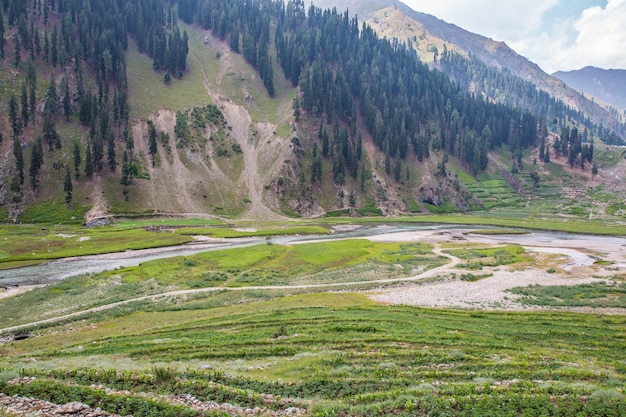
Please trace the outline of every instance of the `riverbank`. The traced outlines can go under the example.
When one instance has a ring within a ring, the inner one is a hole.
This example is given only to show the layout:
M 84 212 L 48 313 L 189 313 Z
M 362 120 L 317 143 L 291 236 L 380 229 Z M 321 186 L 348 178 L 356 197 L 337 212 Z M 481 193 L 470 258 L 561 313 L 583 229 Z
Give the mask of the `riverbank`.
M 24 285 L 20 286 L 14 286 L 0 289 L 0 299 L 11 297 L 31 290 L 45 286 L 46 285 Z
M 570 286 L 599 283 L 611 284 L 611 278 L 624 273 L 626 262 L 624 254 L 625 239 L 549 232 L 517 233 L 474 233 L 472 229 L 462 227 L 377 225 L 377 226 L 338 226 L 330 236 L 308 237 L 284 237 L 271 243 L 280 245 L 311 244 L 355 238 L 368 240 L 375 243 L 431 245 L 431 257 L 449 258 L 443 265 L 405 275 L 379 273 L 378 278 L 366 278 L 346 270 L 346 277 L 337 282 L 299 281 L 284 285 L 280 284 L 235 286 L 220 284 L 206 288 L 172 290 L 164 287 L 156 293 L 131 297 L 102 305 L 77 311 L 58 311 L 54 318 L 39 321 L 35 320 L 4 331 L 50 323 L 110 309 L 132 303 L 190 297 L 219 292 L 266 291 L 363 291 L 374 301 L 385 304 L 397 304 L 433 308 L 456 308 L 482 310 L 533 311 L 549 310 L 625 314 L 626 310 L 618 308 L 543 307 L 524 304 L 521 296 L 510 292 L 514 288 L 533 286 Z M 122 265 L 143 263 L 150 259 L 163 259 L 175 256 L 191 256 L 195 253 L 261 244 L 267 248 L 262 239 L 210 240 L 203 238 L 203 243 L 196 245 L 191 252 L 189 246 L 133 251 L 80 258 L 89 268 L 116 269 Z M 455 251 L 473 248 L 479 251 L 486 248 L 509 248 L 518 246 L 524 248 L 526 260 L 509 265 L 481 266 L 477 269 L 454 255 Z M 42 285 L 17 286 L 5 293 L 3 299 Z M 196 263 L 192 258 L 178 266 L 176 275 Z M 52 272 L 65 261 L 57 261 L 46 266 L 47 272 Z M 78 259 L 68 259 L 69 267 L 75 267 Z M 110 281 L 114 287 L 121 282 L 121 276 Z

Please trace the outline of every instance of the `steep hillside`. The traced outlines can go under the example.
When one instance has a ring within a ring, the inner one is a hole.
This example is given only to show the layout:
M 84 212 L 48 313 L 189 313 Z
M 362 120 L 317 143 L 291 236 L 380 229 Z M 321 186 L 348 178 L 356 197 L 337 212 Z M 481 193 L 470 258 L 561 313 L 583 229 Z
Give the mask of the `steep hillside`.
M 618 108 L 623 112 L 626 111 L 626 70 L 614 69 L 607 70 L 593 67 L 586 67 L 579 70 L 571 71 L 561 71 L 551 74 L 555 77 L 562 80 L 570 86 L 587 94 L 595 97 Z
M 391 38 L 412 39 L 423 61 L 432 63 L 435 56 L 441 53 L 444 45 L 449 49 L 465 55 L 472 55 L 489 66 L 507 69 L 524 80 L 531 82 L 568 106 L 575 112 L 581 112 L 597 125 L 601 124 L 618 130 L 618 134 L 624 135 L 626 131 L 621 120 L 616 115 L 599 104 L 595 103 L 564 83 L 559 79 L 549 75 L 536 65 L 518 54 L 505 44 L 465 30 L 457 26 L 443 21 L 431 15 L 415 11 L 398 0 L 387 0 L 367 1 L 345 0 L 338 3 L 326 0 L 315 0 L 315 4 L 323 8 L 340 7 L 358 15 L 360 19 L 365 21 L 382 35 Z
M 137 195 L 130 198 L 139 207 L 149 207 L 162 214 L 212 214 L 220 216 L 242 216 L 248 218 L 273 218 L 280 207 L 265 192 L 265 187 L 277 174 L 291 154 L 288 134 L 292 111 L 289 96 L 293 92 L 283 87 L 284 80 L 276 99 L 269 98 L 253 68 L 243 60 L 242 56 L 232 52 L 225 43 L 198 28 L 186 27 L 192 35 L 190 43 L 189 76 L 169 87 L 162 97 L 154 100 L 161 108 L 137 119 L 134 129 L 134 137 L 145 139 L 140 142 L 143 166 L 147 168 L 147 178 L 136 180 Z M 148 128 L 146 120 L 152 120 L 161 138 L 154 166 L 148 158 Z M 223 125 L 207 120 L 196 123 L 193 119 L 206 108 L 203 102 L 218 110 L 223 117 Z M 183 144 L 176 132 L 176 123 L 181 114 L 187 114 L 189 125 L 189 143 Z M 140 94 L 133 94 L 134 90 L 159 82 L 157 75 L 149 75 L 150 79 L 131 85 L 131 106 L 143 99 Z M 167 101 L 189 94 L 198 97 L 198 104 L 181 103 L 179 109 Z M 164 190 L 175 190 L 163 198 Z M 122 203 L 118 210 L 125 211 Z
M 101 222 L 112 216 L 175 215 L 256 219 L 349 215 L 360 216 L 441 213 L 488 209 L 539 210 L 538 195 L 556 205 L 572 204 L 571 194 L 560 192 L 563 187 L 581 189 L 575 199 L 592 203 L 597 182 L 588 182 L 592 167 L 599 179 L 606 169 L 621 179 L 619 152 L 608 147 L 604 161 L 588 149 L 596 133 L 576 130 L 562 139 L 552 132 L 571 127 L 571 115 L 561 111 L 548 123 L 536 114 L 459 91 L 459 84 L 416 59 L 415 50 L 381 37 L 376 31 L 338 10 L 307 9 L 303 2 L 266 1 L 249 3 L 180 0 L 172 11 L 160 0 L 137 4 L 120 0 L 87 1 L 81 18 L 106 30 L 105 17 L 128 32 L 94 39 L 77 25 L 80 1 L 51 2 L 47 13 L 39 13 L 40 5 L 11 0 L 9 10 L 22 10 L 10 25 L 10 13 L 2 13 L 6 40 L 1 66 L 0 105 L 3 109 L 0 178 L 0 218 L 18 222 Z M 440 57 L 462 49 L 432 33 L 429 28 L 399 15 L 394 8 L 381 11 L 371 23 L 394 30 L 388 19 L 404 22 L 406 35 L 422 56 Z M 604 199 L 607 207 L 623 193 L 617 184 Z M 38 36 L 56 45 L 57 51 L 36 48 Z M 234 16 L 230 19 L 213 19 L 208 16 Z

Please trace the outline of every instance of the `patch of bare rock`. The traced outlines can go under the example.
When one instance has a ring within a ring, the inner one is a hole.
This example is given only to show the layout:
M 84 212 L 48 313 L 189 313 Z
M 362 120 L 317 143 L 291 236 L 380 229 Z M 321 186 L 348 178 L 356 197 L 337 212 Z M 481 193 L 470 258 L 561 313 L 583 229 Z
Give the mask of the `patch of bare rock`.
M 9 415 L 50 417 L 54 416 L 77 417 L 101 417 L 105 416 L 120 417 L 119 415 L 109 413 L 98 408 L 92 408 L 85 404 L 78 402 L 72 402 L 61 405 L 54 404 L 46 401 L 16 395 L 10 396 L 0 393 L 0 409 L 7 411 Z

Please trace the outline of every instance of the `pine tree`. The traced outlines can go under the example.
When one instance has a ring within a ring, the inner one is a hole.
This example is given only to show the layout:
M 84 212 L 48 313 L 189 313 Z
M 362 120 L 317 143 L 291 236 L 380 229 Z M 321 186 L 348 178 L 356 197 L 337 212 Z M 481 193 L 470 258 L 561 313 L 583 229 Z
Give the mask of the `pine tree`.
M 8 105 L 9 120 L 12 128 L 13 136 L 16 137 L 20 135 L 22 131 L 22 124 L 19 119 L 18 112 L 18 103 L 15 94 L 11 94 Z
M 73 154 L 74 174 L 76 179 L 80 178 L 80 173 L 79 169 L 81 162 L 80 146 L 78 141 L 75 141 L 73 147 Z
M 239 31 L 235 30 L 230 34 L 230 47 L 232 51 L 238 54 L 240 51 L 239 43 L 240 41 Z
M 111 172 L 115 172 L 117 165 L 115 149 L 115 143 L 113 133 L 109 130 L 107 146 L 107 150 L 108 164 Z
M 29 121 L 29 112 L 28 95 L 25 80 L 22 84 L 21 93 L 21 117 L 24 128 L 28 125 Z
M 35 58 L 35 34 L 36 32 L 34 24 L 34 20 L 31 19 L 30 23 L 29 42 L 28 47 L 30 54 L 30 60 L 34 60 Z
M 400 158 L 396 158 L 394 168 L 394 178 L 396 182 L 400 182 L 402 170 L 401 169 L 401 165 Z
M 91 178 L 93 174 L 93 164 L 92 157 L 91 146 L 88 142 L 85 154 L 85 175 L 89 178 Z
M 15 166 L 20 187 L 24 182 L 24 160 L 20 140 L 15 135 L 13 142 L 13 152 L 15 160 Z
M 131 176 L 131 169 L 127 152 L 125 151 L 124 150 L 123 158 L 121 174 L 120 184 L 124 185 L 126 190 L 126 186 L 130 185 L 132 181 Z
M 3 19 L 0 19 L 0 59 L 4 58 L 4 48 L 5 44 L 4 33 L 4 26 Z
M 30 60 L 28 64 L 27 73 L 27 80 L 29 87 L 29 110 L 32 121 L 35 121 L 36 101 L 36 92 L 37 82 L 36 71 L 32 60 Z
M 156 128 L 153 121 L 148 119 L 147 123 L 148 127 L 149 139 L 149 153 L 151 157 L 153 167 L 155 163 L 154 158 L 154 156 L 157 151 L 157 133 Z
M 21 61 L 21 48 L 19 38 L 19 36 L 15 35 L 14 40 L 14 57 L 13 66 L 18 67 Z
M 69 120 L 71 113 L 71 100 L 69 88 L 69 83 L 66 75 L 65 74 L 61 80 L 61 93 L 63 97 L 62 102 L 63 113 L 65 120 Z
M 58 61 L 58 35 L 56 25 L 52 34 L 51 40 L 50 55 L 52 66 L 56 68 Z
M 50 76 L 49 86 L 46 94 L 46 98 L 44 114 L 53 116 L 57 114 L 58 108 L 58 97 L 56 89 L 56 85 L 53 73 L 51 73 Z
M 103 165 L 104 150 L 103 141 L 101 134 L 97 134 L 93 139 L 91 151 L 91 154 L 93 166 L 99 173 L 102 169 Z
M 50 116 L 46 115 L 44 119 L 43 128 L 43 134 L 45 141 L 48 146 L 49 151 L 53 151 L 55 145 L 56 139 L 55 141 L 56 133 L 55 128 Z
M 50 50 L 49 41 L 48 37 L 47 32 L 44 32 L 44 41 L 43 56 L 43 60 L 46 62 L 50 61 L 49 60 L 49 56 Z
M 41 44 L 39 31 L 36 28 L 34 31 L 34 37 L 35 53 L 38 57 L 41 53 Z
M 41 137 L 38 137 L 33 146 L 31 150 L 31 157 L 29 169 L 29 176 L 32 189 L 36 191 L 38 187 L 38 175 L 41 167 L 43 163 L 43 148 L 42 141 Z
M 73 188 L 72 181 L 70 173 L 69 165 L 66 165 L 66 170 L 64 182 L 64 192 L 66 193 L 65 200 L 65 201 L 69 208 L 71 205 L 72 198 L 73 194 Z
M 125 126 L 124 130 L 124 134 L 125 146 L 127 150 L 132 151 L 134 148 L 134 141 L 132 135 L 132 134 L 129 129 L 128 122 Z
M 49 4 L 49 0 L 43 0 L 43 11 L 44 21 L 44 25 L 47 25 L 48 20 L 49 16 L 49 11 L 50 7 Z

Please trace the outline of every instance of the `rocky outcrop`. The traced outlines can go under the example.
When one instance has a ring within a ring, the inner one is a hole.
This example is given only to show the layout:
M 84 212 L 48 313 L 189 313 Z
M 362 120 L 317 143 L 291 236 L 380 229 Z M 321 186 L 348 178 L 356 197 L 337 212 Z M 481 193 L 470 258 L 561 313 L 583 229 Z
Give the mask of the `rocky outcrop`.
M 45 401 L 16 395 L 10 396 L 0 393 L 0 409 L 7 411 L 8 415 L 25 416 L 32 416 L 51 417 L 55 416 L 74 417 L 102 417 L 106 416 L 121 417 L 121 416 L 109 413 L 98 408 L 92 408 L 79 402 L 72 402 L 62 405 L 58 405 Z

